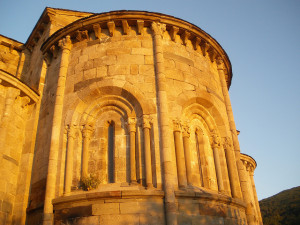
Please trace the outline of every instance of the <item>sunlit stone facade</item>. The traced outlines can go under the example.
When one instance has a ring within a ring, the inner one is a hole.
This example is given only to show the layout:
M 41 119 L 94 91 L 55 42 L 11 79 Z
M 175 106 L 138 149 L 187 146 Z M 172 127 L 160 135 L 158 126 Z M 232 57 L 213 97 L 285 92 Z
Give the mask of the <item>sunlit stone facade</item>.
M 0 218 L 1 224 L 155 224 L 240 224 L 257 225 L 262 223 L 253 176 L 256 163 L 250 156 L 241 154 L 228 91 L 232 78 L 231 65 L 227 55 L 218 42 L 198 27 L 180 19 L 159 13 L 132 11 L 119 11 L 97 14 L 72 11 L 60 9 L 46 8 L 25 44 L 0 35 L 0 140 L 1 146 L 0 171 Z M 83 186 L 84 179 L 98 184 L 87 183 Z

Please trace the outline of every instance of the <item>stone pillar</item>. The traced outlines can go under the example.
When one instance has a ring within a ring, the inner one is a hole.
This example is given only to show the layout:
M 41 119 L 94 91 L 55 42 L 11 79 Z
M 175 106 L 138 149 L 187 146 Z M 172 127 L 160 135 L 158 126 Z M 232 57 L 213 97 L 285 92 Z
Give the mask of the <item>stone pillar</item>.
M 182 131 L 183 138 L 183 142 L 185 158 L 186 170 L 187 181 L 188 185 L 192 185 L 192 176 L 191 161 L 191 157 L 189 145 L 190 145 L 189 139 L 190 137 L 190 130 L 189 126 L 185 124 L 183 127 L 183 133 Z
M 226 82 L 224 69 L 224 63 L 220 56 L 216 61 L 217 63 L 218 71 L 221 85 L 222 87 L 222 91 L 223 95 L 229 123 L 230 128 L 234 147 L 236 164 L 232 166 L 238 170 L 238 177 L 235 178 L 240 179 L 241 173 L 240 175 L 240 171 L 243 168 L 240 161 L 240 148 L 238 140 L 236 128 L 233 115 L 230 99 L 228 91 L 228 87 Z M 236 192 L 236 198 L 242 199 L 243 198 L 240 185 L 239 185 L 235 188 Z M 240 184 L 239 179 L 237 185 L 238 184 Z
M 250 179 L 252 187 L 253 194 L 255 203 L 256 213 L 258 215 L 256 215 L 259 222 L 259 225 L 263 225 L 262 216 L 261 217 L 261 212 L 258 200 L 256 189 L 254 179 L 254 168 L 252 165 L 250 168 L 249 174 L 250 172 Z
M 246 169 L 248 161 L 243 161 L 241 160 L 243 168 L 241 171 L 240 181 L 241 183 L 242 192 L 244 199 L 245 202 L 247 206 L 246 205 L 246 210 L 247 224 L 250 225 L 256 225 L 255 218 L 254 206 L 251 200 L 251 196 L 250 189 L 252 192 L 252 185 L 249 184 L 249 176 Z
M 130 136 L 130 180 L 131 184 L 137 184 L 136 171 L 136 134 L 136 118 L 128 118 L 128 124 Z
M 233 150 L 232 149 L 232 140 L 230 137 L 226 137 L 224 138 L 223 147 L 225 151 L 225 154 L 227 165 L 229 176 L 230 185 L 232 197 L 237 198 L 239 197 L 239 192 L 240 186 L 239 182 L 237 169 Z
M 221 166 L 219 153 L 220 147 L 220 137 L 215 133 L 217 132 L 213 131 L 211 137 L 211 144 L 213 151 L 215 165 L 216 173 L 217 177 L 218 187 L 219 192 L 224 192 L 224 186 L 223 182 Z
M 83 126 L 82 132 L 83 142 L 82 159 L 82 165 L 81 178 L 85 178 L 88 177 L 88 170 L 89 152 L 89 147 L 91 135 L 93 131 L 91 125 L 87 124 Z
M 181 134 L 180 136 L 181 130 L 181 126 L 180 121 L 175 121 L 177 120 L 173 121 L 174 127 L 174 140 L 175 144 L 176 160 L 177 168 L 178 182 L 179 188 L 186 188 L 187 184 L 187 180 L 185 168 L 185 162 L 183 149 L 181 139 Z
M 145 160 L 145 164 L 146 182 L 147 188 L 151 188 L 153 187 L 152 172 L 152 168 L 151 151 L 151 147 L 150 143 L 151 139 L 150 138 L 150 132 L 151 126 L 150 121 L 152 120 L 148 117 L 144 116 L 143 121 L 144 142 Z
M 48 167 L 47 180 L 45 197 L 44 208 L 44 212 L 43 225 L 52 225 L 53 221 L 53 208 L 52 201 L 55 197 L 56 184 L 57 166 L 58 155 L 59 147 L 59 142 L 61 130 L 62 116 L 65 87 L 67 71 L 69 62 L 69 56 L 71 48 L 71 41 L 69 36 L 67 36 L 59 41 L 59 47 L 62 49 L 60 66 L 59 68 L 58 79 L 55 102 L 54 109 L 52 126 L 51 137 L 51 142 L 50 146 Z
M 73 177 L 73 151 L 74 147 L 75 131 L 76 128 L 75 125 L 70 125 L 68 126 L 67 137 L 67 155 L 66 166 L 65 185 L 64 194 L 67 195 L 71 192 L 71 189 Z
M 162 43 L 163 34 L 166 29 L 166 25 L 157 22 L 153 22 L 151 27 L 152 27 L 154 55 L 156 83 L 157 93 L 158 114 L 158 118 L 160 137 L 160 145 L 162 156 L 163 172 L 164 182 L 165 200 L 165 204 L 166 220 L 168 225 L 176 225 L 177 221 L 175 197 L 174 188 L 172 180 L 173 175 L 172 172 L 173 171 L 172 164 L 172 154 L 170 146 L 170 134 L 169 119 L 168 104 L 166 84 L 166 80 L 164 72 L 163 41 Z

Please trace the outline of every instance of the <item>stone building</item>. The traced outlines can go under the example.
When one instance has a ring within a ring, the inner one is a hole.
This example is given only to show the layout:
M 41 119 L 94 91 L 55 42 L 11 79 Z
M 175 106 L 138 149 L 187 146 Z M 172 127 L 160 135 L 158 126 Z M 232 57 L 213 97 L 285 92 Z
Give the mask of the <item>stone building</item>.
M 37 23 L 25 44 L 0 35 L 0 170 L 0 224 L 153 224 L 241 224 L 256 225 L 262 223 L 253 176 L 256 163 L 250 156 L 241 153 L 228 92 L 232 77 L 231 65 L 228 56 L 217 41 L 195 25 L 180 19 L 163 14 L 138 11 L 116 11 L 98 14 L 50 8 L 46 8 Z

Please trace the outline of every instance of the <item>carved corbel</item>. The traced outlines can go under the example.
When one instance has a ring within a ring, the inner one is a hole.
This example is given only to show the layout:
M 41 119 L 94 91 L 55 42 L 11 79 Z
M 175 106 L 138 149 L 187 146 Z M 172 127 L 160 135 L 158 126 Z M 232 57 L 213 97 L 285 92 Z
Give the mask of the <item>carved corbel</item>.
M 211 46 L 208 50 L 209 55 L 211 62 L 214 62 L 217 56 L 217 53 L 213 47 Z
M 144 22 L 143 20 L 137 20 L 137 30 L 138 34 L 142 35 L 143 34 Z
M 22 97 L 18 96 L 18 98 L 21 103 L 21 107 L 23 108 L 27 106 L 30 102 L 30 98 L 27 96 Z
M 114 36 L 115 30 L 115 25 L 114 21 L 110 21 L 106 23 L 108 24 L 107 25 L 109 32 L 109 34 L 111 37 Z
M 222 58 L 223 57 L 218 56 L 216 59 L 217 66 L 218 70 L 225 70 L 224 62 Z
M 200 43 L 200 48 L 201 46 L 202 53 L 204 57 L 206 56 L 206 52 L 207 52 L 210 46 L 209 45 L 206 41 L 202 40 Z
M 99 24 L 94 24 L 93 27 L 94 32 L 97 39 L 100 39 L 101 37 L 101 28 Z
M 182 35 L 181 34 L 182 41 L 183 39 L 183 44 L 186 45 L 187 45 L 187 43 L 191 34 L 187 31 L 184 31 Z
M 130 26 L 128 24 L 127 20 L 122 20 L 123 33 L 126 35 L 128 35 L 130 31 Z
M 52 58 L 50 53 L 48 52 L 47 52 L 43 55 L 43 59 L 46 63 L 48 67 L 50 66 L 51 62 L 51 58 Z
M 179 28 L 175 26 L 172 26 L 170 30 L 170 34 L 171 38 L 172 41 L 176 41 L 176 36 L 179 30 Z
M 77 30 L 75 36 L 76 40 L 80 41 L 79 42 L 85 39 L 88 39 L 88 31 L 87 30 L 81 31 Z
M 196 37 L 193 39 L 193 44 L 194 50 L 197 50 L 199 45 L 200 45 L 201 39 L 202 38 Z
M 55 60 L 57 58 L 58 50 L 56 46 L 54 45 L 52 45 L 49 50 L 50 50 Z

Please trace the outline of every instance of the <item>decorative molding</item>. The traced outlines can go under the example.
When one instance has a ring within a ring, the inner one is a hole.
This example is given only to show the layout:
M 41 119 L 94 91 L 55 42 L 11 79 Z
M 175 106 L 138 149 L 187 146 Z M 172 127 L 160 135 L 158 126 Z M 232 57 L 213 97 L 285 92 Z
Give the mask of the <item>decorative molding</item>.
M 175 119 L 174 121 L 173 119 L 173 128 L 174 132 L 180 132 L 182 127 L 181 122 L 179 119 Z

